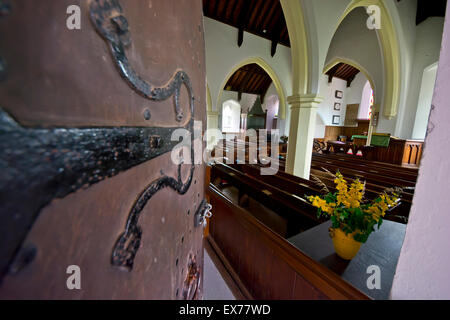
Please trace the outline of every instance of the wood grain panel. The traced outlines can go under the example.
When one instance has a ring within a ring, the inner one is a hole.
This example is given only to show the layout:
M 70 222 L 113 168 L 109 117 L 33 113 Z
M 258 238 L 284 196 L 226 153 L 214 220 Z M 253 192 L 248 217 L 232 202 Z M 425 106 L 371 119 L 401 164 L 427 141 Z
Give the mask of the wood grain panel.
M 248 212 L 235 204 L 221 194 L 221 192 L 211 184 L 208 190 L 213 208 L 213 217 L 211 221 L 211 237 L 215 240 L 220 238 L 221 244 L 217 242 L 229 263 L 238 273 L 239 278 L 256 299 L 300 299 L 304 298 L 313 299 L 368 299 L 368 297 L 342 279 L 337 275 L 317 262 L 313 260 L 294 247 L 288 242 L 263 225 Z M 239 234 L 233 237 L 227 237 L 223 235 L 230 231 L 230 224 L 233 224 L 232 228 L 240 230 Z M 225 238 L 231 242 L 227 244 L 223 243 Z M 238 251 L 242 256 L 237 259 L 236 255 Z M 244 253 L 238 247 L 245 247 Z
M 347 104 L 346 111 L 344 126 L 358 126 L 358 122 L 356 121 L 358 116 L 359 104 Z
M 115 243 L 124 231 L 127 219 L 137 198 L 154 181 L 162 177 L 161 172 L 170 177 L 178 177 L 177 166 L 171 161 L 170 152 L 71 194 L 61 199 L 55 199 L 41 211 L 25 240 L 25 244 L 34 244 L 38 253 L 33 261 L 17 274 L 5 276 L 0 288 L 0 299 L 180 299 L 188 271 L 189 254 L 195 255 L 199 268 L 203 266 L 202 228 L 195 228 L 193 216 L 204 194 L 204 165 L 196 165 L 190 188 L 182 196 L 170 188 L 164 188 L 154 195 L 140 212 L 139 225 L 142 230 L 142 237 L 131 272 L 112 265 L 111 257 Z M 0 87 L 1 107 L 13 115 L 21 125 L 28 127 L 114 127 L 180 126 L 176 121 L 173 97 L 160 102 L 147 100 L 134 91 L 118 72 L 108 45 L 96 31 L 89 17 L 91 1 L 77 0 L 42 0 L 38 3 L 24 0 L 13 1 L 11 14 L 1 22 L 2 55 L 8 62 L 10 73 Z M 185 71 L 190 79 L 195 97 L 194 119 L 205 122 L 205 65 L 202 5 L 200 0 L 175 0 L 153 1 L 120 0 L 131 34 L 132 44 L 126 51 L 130 64 L 146 80 L 157 86 L 164 86 L 178 68 Z M 81 9 L 81 30 L 70 31 L 66 26 L 68 5 L 78 5 Z M 68 290 L 66 267 L 77 264 L 81 270 L 81 290 Z M 188 90 L 182 88 L 180 102 L 185 115 L 184 122 L 190 121 Z M 190 166 L 185 165 L 181 171 L 183 183 L 188 178 Z M 148 108 L 151 112 L 151 120 L 144 120 L 143 111 Z M 129 141 L 130 149 L 135 145 Z
M 404 147 L 404 151 L 402 160 L 402 164 L 407 165 L 416 166 L 414 167 L 419 167 L 421 158 L 422 155 L 424 142 L 423 141 L 411 140 L 407 140 Z

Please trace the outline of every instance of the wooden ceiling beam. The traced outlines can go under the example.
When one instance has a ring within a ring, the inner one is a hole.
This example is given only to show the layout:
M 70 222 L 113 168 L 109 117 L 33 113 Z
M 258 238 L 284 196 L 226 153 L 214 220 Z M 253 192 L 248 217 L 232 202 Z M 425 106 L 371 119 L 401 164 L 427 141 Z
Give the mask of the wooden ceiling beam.
M 258 75 L 255 82 L 252 87 L 251 89 L 257 92 L 259 92 L 262 84 L 264 83 L 266 76 L 260 75 Z
M 218 17 L 214 15 L 215 10 L 218 5 L 218 1 L 213 1 L 209 0 L 210 4 L 208 4 L 208 13 L 211 18 L 215 19 L 219 18 Z M 208 3 L 208 0 L 207 1 Z
M 336 66 L 331 69 L 326 73 L 328 76 L 328 83 L 331 83 L 333 78 L 335 75 L 338 69 L 339 65 Z
M 333 75 L 332 74 L 328 74 L 328 83 L 331 83 L 333 78 Z
M 228 13 L 227 13 L 225 18 L 229 21 L 233 21 L 233 15 L 236 10 L 237 6 L 239 2 L 239 0 L 234 0 L 234 3 L 233 1 L 232 6 L 230 6 L 230 2 L 227 2 L 227 9 Z
M 350 65 L 343 63 L 339 63 L 328 71 L 326 74 L 328 76 L 328 80 L 329 84 L 331 82 L 333 77 L 334 77 L 347 81 L 347 87 L 350 87 L 351 83 L 360 71 L 356 68 Z
M 347 83 L 347 87 L 350 87 L 353 80 L 354 80 L 355 76 L 348 78 Z
M 272 37 L 274 26 L 274 21 L 281 15 L 283 18 L 279 21 L 282 25 L 280 29 L 280 34 L 278 38 L 278 43 L 285 45 L 290 47 L 290 41 L 289 36 L 281 6 L 279 0 L 203 0 L 203 10 L 205 16 L 229 25 L 238 29 L 238 47 L 242 46 L 245 31 L 266 39 L 272 41 Z
M 209 0 L 203 0 L 203 11 L 205 16 L 209 16 L 209 12 L 210 2 Z
M 278 15 L 273 25 L 271 40 L 272 40 L 271 47 L 271 56 L 273 57 L 276 53 L 277 46 L 280 39 L 280 35 L 282 30 L 282 24 L 283 12 L 281 11 Z
M 265 2 L 259 1 L 257 0 L 257 2 L 256 0 L 249 16 L 247 26 L 249 30 L 257 30 L 255 26 L 255 22 L 257 19 L 261 14 L 261 8 L 263 7 L 263 3 Z
M 253 73 L 252 72 L 251 76 L 246 85 L 244 91 L 246 91 L 246 93 L 250 93 L 254 92 L 255 83 L 257 82 L 258 76 L 257 74 Z
M 265 28 L 267 31 L 271 31 L 269 30 L 268 30 L 270 26 L 270 21 L 272 21 L 272 17 L 273 15 L 276 11 L 277 7 L 276 5 L 272 5 L 272 7 L 268 14 L 263 21 L 262 27 L 263 31 Z
M 269 6 L 271 3 L 271 1 L 266 0 L 265 2 L 264 0 L 264 5 L 259 15 L 256 20 L 255 25 L 255 29 L 257 30 L 261 30 L 261 25 L 264 21 L 264 17 L 268 16 L 267 15 L 267 11 L 269 10 Z
M 222 13 L 224 8 L 226 7 L 227 3 L 224 1 L 218 1 L 216 6 L 216 10 L 214 11 L 214 15 L 217 17 L 222 17 L 223 15 Z
M 237 21 L 238 27 L 238 39 L 237 41 L 238 47 L 242 47 L 241 46 L 243 42 L 244 31 L 247 27 L 250 14 L 251 10 L 250 9 L 251 0 L 247 0 L 243 2 L 241 10 L 239 14 L 238 23 Z
M 225 85 L 224 90 L 233 91 L 238 92 L 238 98 L 240 101 L 243 93 L 254 94 L 258 95 L 264 99 L 264 96 L 271 84 L 272 80 L 268 74 L 257 64 L 250 64 L 242 67 L 235 72 L 230 78 Z
M 242 97 L 242 94 L 251 78 L 252 78 L 252 73 L 247 71 L 247 72 L 244 78 L 239 87 L 238 94 L 238 96 L 239 102 L 241 99 L 239 97 Z

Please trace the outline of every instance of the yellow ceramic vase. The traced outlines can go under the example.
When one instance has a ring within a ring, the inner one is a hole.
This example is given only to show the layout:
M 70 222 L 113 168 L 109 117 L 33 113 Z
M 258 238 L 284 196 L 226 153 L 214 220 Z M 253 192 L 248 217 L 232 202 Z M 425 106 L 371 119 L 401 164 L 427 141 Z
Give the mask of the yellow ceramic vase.
M 335 250 L 338 256 L 346 260 L 350 260 L 354 258 L 358 252 L 361 246 L 361 242 L 354 240 L 353 236 L 356 232 L 350 234 L 350 233 L 346 235 L 341 229 L 336 229 L 330 228 L 329 230 L 330 236 L 332 239 Z

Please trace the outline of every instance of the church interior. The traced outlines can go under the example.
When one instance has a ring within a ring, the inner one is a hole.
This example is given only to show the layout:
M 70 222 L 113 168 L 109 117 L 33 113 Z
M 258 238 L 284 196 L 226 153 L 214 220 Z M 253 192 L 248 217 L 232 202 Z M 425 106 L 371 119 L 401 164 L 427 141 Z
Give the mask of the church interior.
M 446 146 L 450 139 L 448 102 L 450 97 L 450 19 L 446 0 L 54 0 L 44 0 L 41 8 L 27 0 L 0 0 L 0 191 L 0 299 L 255 300 L 450 300 L 449 201 L 450 158 Z
M 205 34 L 208 107 L 207 128 L 217 128 L 224 136 L 208 138 L 209 147 L 220 153 L 223 161 L 210 167 L 210 193 L 213 216 L 210 222 L 207 248 L 223 260 L 240 297 L 263 299 L 308 299 L 337 298 L 403 299 L 422 295 L 404 291 L 401 271 L 397 265 L 411 213 L 428 124 L 440 52 L 445 13 L 445 2 L 403 1 L 380 1 L 382 7 L 381 29 L 370 28 L 370 1 L 301 1 L 306 49 L 298 42 L 302 34 L 291 26 L 300 19 L 292 16 L 298 7 L 291 1 L 205 1 L 203 5 Z M 327 189 L 334 186 L 333 175 L 337 172 L 350 179 L 365 181 L 366 198 L 375 197 L 385 188 L 402 187 L 401 203 L 386 214 L 380 230 L 373 233 L 350 263 L 335 257 L 333 246 L 326 236 L 329 225 L 316 218 L 316 209 L 304 201 L 307 194 L 321 194 L 323 182 Z M 236 161 L 238 149 L 250 153 L 249 129 L 266 129 L 268 133 L 284 139 L 275 154 L 255 141 L 257 150 L 268 157 L 279 157 L 279 171 L 274 175 L 261 175 L 258 160 L 252 163 L 247 154 L 243 162 Z M 381 290 L 369 289 L 366 284 L 366 269 L 371 265 L 379 265 L 382 276 Z M 309 258 L 314 259 L 312 270 L 305 270 Z M 294 253 L 299 248 L 308 258 Z M 394 42 L 390 42 L 390 33 L 396 33 Z M 253 263 L 261 260 L 266 262 L 257 267 Z M 321 282 L 327 278 L 325 287 Z

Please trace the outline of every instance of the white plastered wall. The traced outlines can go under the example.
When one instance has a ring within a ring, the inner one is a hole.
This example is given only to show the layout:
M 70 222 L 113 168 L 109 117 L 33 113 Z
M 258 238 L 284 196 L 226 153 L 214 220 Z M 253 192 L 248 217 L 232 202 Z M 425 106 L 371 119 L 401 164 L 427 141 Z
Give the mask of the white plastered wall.
M 356 8 L 345 18 L 337 30 L 330 45 L 326 61 L 326 65 L 340 58 L 353 62 L 364 69 L 373 80 L 375 96 L 375 103 L 381 103 L 383 95 L 383 67 L 382 57 L 377 35 L 375 30 L 371 30 L 366 27 L 367 15 L 364 8 Z
M 399 43 L 400 79 L 401 79 L 398 109 L 398 116 L 390 119 L 380 115 L 377 132 L 389 132 L 397 136 L 406 138 L 402 132 L 403 115 L 411 111 L 407 99 L 409 92 L 409 81 L 411 77 L 411 70 L 413 65 L 416 34 L 415 18 L 416 16 L 417 0 L 400 1 L 382 0 L 389 13 L 391 20 L 396 31 L 396 36 Z M 308 31 L 309 45 L 309 51 L 311 68 L 310 81 L 309 87 L 311 92 L 315 93 L 319 92 L 320 80 L 326 62 L 330 60 L 328 54 L 329 49 L 340 18 L 344 13 L 351 0 L 334 1 L 324 0 L 299 0 L 302 6 Z M 381 74 L 381 91 L 384 91 L 384 63 L 382 58 L 381 65 L 378 66 L 378 70 Z M 375 101 L 383 101 L 384 97 L 380 95 L 375 95 Z M 365 25 L 365 20 L 364 25 L 359 26 L 360 31 L 369 31 Z M 357 51 L 354 46 L 349 46 L 348 51 Z M 369 18 L 366 13 L 365 19 Z M 418 88 L 414 88 L 411 90 L 418 90 Z M 347 53 L 341 53 L 343 56 Z M 347 35 L 351 35 L 351 31 Z
M 408 139 L 413 138 L 414 125 L 421 87 L 424 69 L 438 61 L 441 44 L 443 26 L 444 18 L 440 17 L 430 17 L 414 28 L 416 29 L 415 47 L 413 48 L 414 58 L 411 68 L 411 76 L 408 88 L 408 93 L 406 99 L 406 106 L 401 116 L 401 123 L 398 123 L 400 136 Z
M 450 251 L 448 250 L 450 217 L 449 213 L 450 201 L 448 194 L 448 178 L 450 174 L 449 152 L 447 148 L 443 148 L 448 142 L 450 138 L 450 133 L 448 126 L 450 119 L 450 110 L 447 105 L 450 98 L 450 83 L 448 79 L 450 75 L 450 21 L 447 17 L 450 13 L 450 6 L 448 6 L 442 47 L 433 99 L 434 108 L 431 112 L 422 160 L 411 210 L 404 240 L 395 275 L 391 292 L 392 299 L 450 299 Z
M 429 115 L 431 108 L 433 94 L 437 72 L 437 63 L 435 63 L 425 69 L 423 73 L 422 82 L 417 107 L 413 131 L 412 135 L 412 139 L 419 140 L 423 140 L 425 139 Z
M 315 132 L 315 138 L 323 138 L 325 133 L 325 126 L 343 126 L 345 119 L 347 101 L 347 82 L 341 79 L 333 78 L 331 83 L 328 83 L 328 76 L 322 74 L 321 79 L 319 96 L 323 97 L 323 101 L 319 104 L 317 111 L 317 118 Z M 332 121 L 334 115 L 340 116 L 340 120 L 339 124 L 333 124 Z M 340 99 L 335 97 L 336 90 L 342 91 L 344 96 Z M 340 103 L 340 111 L 334 110 L 334 103 Z
M 279 44 L 275 56 L 271 58 L 271 42 L 265 39 L 249 33 L 244 32 L 244 38 L 242 46 L 238 48 L 237 41 L 238 29 L 206 17 L 204 17 L 204 23 L 206 54 L 206 66 L 208 85 L 210 89 L 212 101 L 212 111 L 220 111 L 218 107 L 223 99 L 218 100 L 224 85 L 227 77 L 234 67 L 247 60 L 254 57 L 263 59 L 274 71 L 279 79 L 284 92 L 285 98 L 292 93 L 292 72 L 291 67 L 292 63 L 291 58 L 290 48 Z M 286 127 L 283 132 L 288 132 L 288 128 L 290 111 L 288 106 L 286 106 Z

